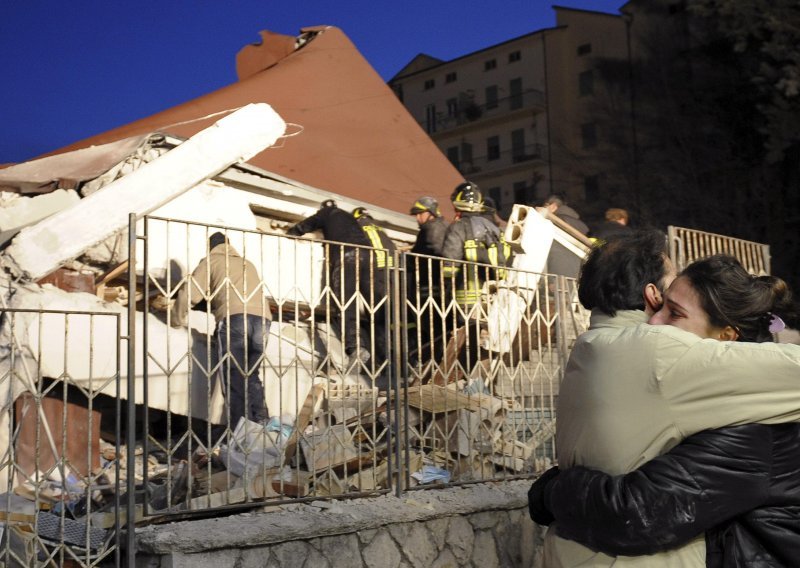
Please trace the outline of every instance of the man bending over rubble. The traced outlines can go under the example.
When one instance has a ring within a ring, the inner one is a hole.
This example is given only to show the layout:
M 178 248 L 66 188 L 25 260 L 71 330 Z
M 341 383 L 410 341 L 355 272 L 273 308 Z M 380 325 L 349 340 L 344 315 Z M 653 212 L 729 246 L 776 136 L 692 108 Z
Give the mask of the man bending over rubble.
M 208 243 L 208 255 L 200 262 L 187 281 L 180 289 L 170 312 L 172 327 L 178 327 L 187 325 L 189 309 L 202 300 L 207 301 L 216 320 L 216 336 L 220 365 L 220 377 L 229 413 L 228 424 L 234 429 L 242 416 L 254 422 L 266 422 L 269 417 L 262 383 L 259 374 L 268 337 L 271 320 L 270 309 L 262 290 L 262 283 L 254 265 L 239 254 L 222 233 L 217 232 L 210 236 Z

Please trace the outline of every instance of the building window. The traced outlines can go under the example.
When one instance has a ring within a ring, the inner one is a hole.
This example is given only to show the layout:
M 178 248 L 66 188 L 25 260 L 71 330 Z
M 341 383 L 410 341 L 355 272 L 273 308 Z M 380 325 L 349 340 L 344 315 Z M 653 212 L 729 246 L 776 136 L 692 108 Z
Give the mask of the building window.
M 487 139 L 487 160 L 489 161 L 498 160 L 500 157 L 500 144 L 498 136 L 492 136 Z
M 509 87 L 509 109 L 514 110 L 522 108 L 523 104 L 522 81 L 521 77 L 510 80 Z
M 496 68 L 497 64 L 495 59 L 491 59 L 484 62 L 484 70 L 487 71 L 491 70 Z
M 450 162 L 457 168 L 459 167 L 459 146 L 449 147 L 446 152 L 447 157 Z
M 458 112 L 458 100 L 455 98 L 451 98 L 446 101 L 447 109 L 447 113 L 448 117 L 455 117 Z
M 498 88 L 496 85 L 492 85 L 485 88 L 485 103 L 486 109 L 496 108 L 498 105 Z
M 597 146 L 597 140 L 596 123 L 586 123 L 581 125 L 581 130 L 582 144 L 584 149 L 588 149 Z
M 593 94 L 593 71 L 589 70 L 579 73 L 579 96 L 588 96 Z
M 424 81 L 424 90 L 430 90 L 434 88 L 435 86 L 435 79 L 429 79 Z
M 510 63 L 516 62 L 521 60 L 521 52 L 519 50 L 509 53 L 508 60 L 509 64 Z
M 426 129 L 428 133 L 432 133 L 436 132 L 436 109 L 435 104 L 430 104 L 426 106 L 426 116 L 425 121 L 426 125 Z
M 597 201 L 599 197 L 599 179 L 597 175 L 593 175 L 591 176 L 586 176 L 584 179 L 585 202 L 590 203 Z
M 577 49 L 577 55 L 580 56 L 587 55 L 591 53 L 592 51 L 592 47 L 591 43 L 587 43 L 585 44 L 579 45 Z
M 512 162 L 520 162 L 525 160 L 525 133 L 524 129 L 518 129 L 511 131 L 512 157 Z
M 450 72 L 446 74 L 445 79 L 445 83 L 451 83 L 456 81 L 457 79 L 457 73 L 455 72 Z

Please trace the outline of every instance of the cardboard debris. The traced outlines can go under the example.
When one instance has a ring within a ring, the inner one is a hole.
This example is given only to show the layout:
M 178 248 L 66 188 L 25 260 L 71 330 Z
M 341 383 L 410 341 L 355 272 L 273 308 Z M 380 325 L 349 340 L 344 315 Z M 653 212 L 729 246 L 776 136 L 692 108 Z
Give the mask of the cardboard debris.
M 460 409 L 465 409 L 478 412 L 494 412 L 504 405 L 503 401 L 487 395 L 467 394 L 448 388 L 430 384 L 408 388 L 407 400 L 409 405 L 424 411 L 431 412 L 436 414 L 450 412 Z M 398 396 L 405 398 L 403 391 L 399 391 Z
M 362 454 L 354 443 L 352 433 L 345 425 L 334 425 L 305 436 L 300 441 L 302 451 L 309 471 L 316 472 L 327 469 L 333 469 L 338 468 L 351 471 L 358 468 L 365 463 L 369 463 L 373 458 L 368 454 Z

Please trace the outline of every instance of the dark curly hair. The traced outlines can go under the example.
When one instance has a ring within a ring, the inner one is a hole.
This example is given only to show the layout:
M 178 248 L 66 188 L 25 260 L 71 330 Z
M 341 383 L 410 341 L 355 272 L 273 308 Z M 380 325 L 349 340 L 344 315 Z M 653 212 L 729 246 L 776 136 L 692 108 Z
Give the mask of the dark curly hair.
M 645 309 L 643 292 L 646 285 L 653 282 L 663 294 L 667 267 L 665 263 L 667 259 L 666 234 L 654 229 L 643 229 L 611 237 L 602 245 L 592 250 L 582 266 L 578 284 L 579 301 L 586 309 L 596 309 L 613 316 L 620 310 Z
M 798 311 L 787 283 L 778 277 L 770 276 L 755 276 L 750 274 L 735 257 L 725 254 L 717 254 L 694 262 L 685 268 L 679 275 L 688 279 L 692 287 L 699 297 L 701 306 L 708 315 L 710 323 L 716 327 L 732 326 L 738 333 L 738 341 L 759 342 L 772 341 L 772 335 L 769 328 L 773 315 L 778 316 L 791 325 L 797 321 Z

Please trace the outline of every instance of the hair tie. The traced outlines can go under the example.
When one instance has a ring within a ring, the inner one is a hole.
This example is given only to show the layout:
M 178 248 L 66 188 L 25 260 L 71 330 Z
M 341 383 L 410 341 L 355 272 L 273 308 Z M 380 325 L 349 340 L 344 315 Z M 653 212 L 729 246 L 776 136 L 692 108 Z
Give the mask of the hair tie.
M 774 334 L 778 333 L 784 330 L 786 326 L 784 321 L 776 314 L 769 313 L 770 317 L 771 316 L 769 324 L 769 331 Z

